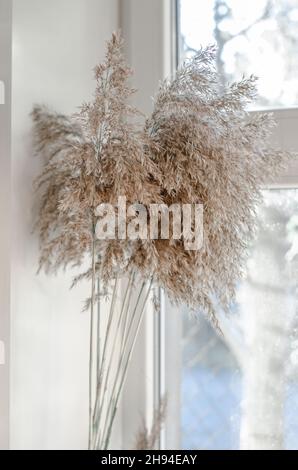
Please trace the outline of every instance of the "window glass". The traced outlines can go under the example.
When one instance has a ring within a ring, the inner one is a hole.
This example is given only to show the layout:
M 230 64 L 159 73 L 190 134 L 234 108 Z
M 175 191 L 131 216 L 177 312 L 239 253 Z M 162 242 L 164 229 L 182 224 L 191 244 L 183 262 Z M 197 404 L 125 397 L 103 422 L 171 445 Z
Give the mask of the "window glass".
M 182 449 L 236 449 L 250 442 L 259 447 L 274 448 L 298 449 L 298 325 L 297 306 L 298 252 L 298 189 L 275 189 L 264 191 L 264 202 L 259 211 L 259 227 L 257 236 L 251 247 L 247 268 L 247 277 L 239 286 L 237 298 L 228 317 L 218 310 L 223 336 L 218 335 L 201 314 L 196 320 L 185 310 L 184 314 L 182 347 L 181 421 Z
M 200 47 L 212 43 L 217 43 L 217 68 L 223 84 L 229 83 L 239 79 L 244 75 L 255 74 L 259 79 L 258 86 L 259 98 L 256 107 L 290 107 L 298 104 L 298 0 L 180 0 L 180 56 L 181 60 L 194 54 Z
M 181 445 L 183 449 L 218 450 L 232 450 L 239 448 L 241 388 L 242 376 L 237 360 L 223 338 L 218 336 L 205 318 L 201 316 L 194 320 L 186 311 L 183 320 L 182 360 L 181 417 Z

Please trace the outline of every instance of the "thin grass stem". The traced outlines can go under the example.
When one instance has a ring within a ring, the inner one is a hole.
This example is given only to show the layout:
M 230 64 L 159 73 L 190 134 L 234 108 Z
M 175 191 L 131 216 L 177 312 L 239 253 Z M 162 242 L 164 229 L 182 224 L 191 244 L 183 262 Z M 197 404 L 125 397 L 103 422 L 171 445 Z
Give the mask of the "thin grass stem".
M 145 308 L 151 289 L 153 280 L 151 279 L 147 292 L 146 296 L 144 300 L 140 314 L 135 332 L 133 336 L 133 342 L 128 353 L 128 356 L 125 365 L 118 391 L 112 412 L 108 430 L 107 431 L 107 435 L 104 441 L 104 450 L 108 449 L 110 439 L 114 421 L 118 407 L 119 401 L 120 396 L 124 385 L 127 374 L 128 366 L 129 366 L 136 342 L 142 321 Z

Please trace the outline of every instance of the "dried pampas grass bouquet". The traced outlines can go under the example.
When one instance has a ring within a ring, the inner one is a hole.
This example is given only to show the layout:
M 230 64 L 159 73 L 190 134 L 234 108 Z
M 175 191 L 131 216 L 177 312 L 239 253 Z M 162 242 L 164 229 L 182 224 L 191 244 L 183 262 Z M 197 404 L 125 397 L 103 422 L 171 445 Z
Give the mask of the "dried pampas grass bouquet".
M 215 302 L 227 309 L 233 297 L 237 280 L 241 277 L 248 244 L 254 229 L 256 205 L 259 201 L 261 184 L 280 170 L 288 155 L 269 147 L 267 142 L 273 124 L 270 114 L 247 114 L 246 105 L 255 97 L 255 78 L 251 77 L 222 89 L 215 67 L 215 48 L 208 47 L 183 64 L 173 79 L 162 82 L 156 96 L 153 111 L 143 126 L 135 124 L 141 120 L 138 111 L 130 106 L 129 100 L 133 92 L 128 83 L 131 73 L 122 56 L 122 40 L 116 33 L 108 43 L 105 61 L 95 68 L 96 85 L 93 101 L 82 105 L 78 113 L 70 117 L 54 113 L 44 107 L 36 106 L 33 111 L 35 149 L 45 162 L 45 167 L 36 184 L 41 203 L 37 224 L 40 240 L 40 267 L 49 272 L 68 267 L 79 267 L 88 259 L 90 268 L 74 278 L 74 285 L 86 278 L 90 283 L 90 298 L 85 305 L 90 311 L 89 449 L 108 449 L 113 424 L 131 356 L 152 283 L 164 289 L 173 302 L 182 303 L 205 312 L 216 323 Z M 143 231 L 148 235 L 153 213 L 149 208 L 158 204 L 167 207 L 195 204 L 203 207 L 203 243 L 200 249 L 186 249 L 184 233 L 179 237 L 118 236 L 127 231 L 132 218 L 120 219 L 119 198 L 125 198 L 127 205 L 137 205 L 135 216 L 145 210 Z M 96 226 L 99 216 L 98 207 L 105 203 L 107 212 L 113 207 L 120 223 L 114 232 L 117 236 L 98 237 Z M 105 329 L 100 331 L 100 318 L 95 308 L 102 291 L 111 292 L 110 309 L 105 320 Z M 99 334 L 103 346 L 99 351 Z M 119 345 L 119 352 L 115 352 L 115 344 Z

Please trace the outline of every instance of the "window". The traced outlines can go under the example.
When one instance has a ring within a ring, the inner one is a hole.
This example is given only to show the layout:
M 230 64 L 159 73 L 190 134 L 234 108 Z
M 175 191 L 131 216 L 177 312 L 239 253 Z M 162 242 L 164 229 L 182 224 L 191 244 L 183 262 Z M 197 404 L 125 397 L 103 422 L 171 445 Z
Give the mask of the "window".
M 224 336 L 220 337 L 202 316 L 197 319 L 192 318 L 185 307 L 175 308 L 161 291 L 161 315 L 155 315 L 149 310 L 137 344 L 124 395 L 121 422 L 123 448 L 131 448 L 134 434 L 143 416 L 149 427 L 152 422 L 152 411 L 158 407 L 163 396 L 167 393 L 167 409 L 164 429 L 161 434 L 160 445 L 162 449 L 237 449 L 242 446 L 247 433 L 253 440 L 254 422 L 244 421 L 244 412 L 248 417 L 256 414 L 247 412 L 254 404 L 249 400 L 251 387 L 257 384 L 261 389 L 268 381 L 262 382 L 255 374 L 251 381 L 249 371 L 255 367 L 248 363 L 250 341 L 260 341 L 267 336 L 254 337 L 252 333 L 255 322 L 261 317 L 245 314 L 258 311 L 240 298 L 249 294 L 251 286 L 244 284 L 239 289 L 239 298 L 228 318 L 218 311 Z M 261 97 L 257 107 L 273 109 L 277 123 L 272 142 L 284 149 L 298 151 L 298 94 L 293 97 L 293 89 L 298 90 L 298 76 L 293 44 L 281 22 L 281 5 L 293 23 L 291 31 L 295 36 L 296 9 L 298 1 L 280 0 L 267 9 L 263 0 L 247 2 L 240 1 L 190 0 L 146 1 L 134 0 L 134 8 L 123 11 L 129 41 L 129 62 L 137 72 L 137 85 L 147 97 L 155 94 L 157 81 L 168 75 L 187 56 L 194 54 L 199 47 L 214 41 L 214 7 L 218 4 L 220 14 L 231 15 L 217 27 L 227 35 L 238 34 L 225 44 L 223 56 L 223 78 L 228 82 L 250 73 L 259 75 Z M 269 352 L 280 354 L 284 358 L 275 379 L 281 384 L 282 408 L 274 408 L 276 413 L 264 420 L 269 426 L 274 418 L 285 427 L 279 433 L 287 448 L 298 448 L 297 340 L 294 333 L 287 345 L 288 351 L 284 353 L 282 342 L 277 341 L 281 349 L 269 349 L 267 356 L 263 356 L 262 367 L 269 368 L 272 358 Z M 283 223 L 283 231 L 291 225 L 294 238 L 297 207 L 298 169 L 295 163 L 267 190 L 267 203 L 282 209 L 289 200 L 288 221 Z M 290 320 L 284 324 L 296 332 L 295 315 L 285 315 L 285 308 L 282 316 Z M 263 285 L 258 298 L 275 301 Z M 146 113 L 151 104 L 141 96 L 137 102 Z M 293 294 L 287 293 L 281 303 L 289 303 Z M 177 16 L 177 31 L 173 31 L 173 20 Z M 271 37 L 280 44 L 272 49 Z M 263 30 L 263 47 L 259 47 Z M 251 264 L 256 253 L 252 249 Z M 259 19 L 266 9 L 266 18 Z M 276 11 L 280 12 L 277 26 Z M 270 436 L 274 446 L 279 444 Z M 277 411 L 283 417 L 279 422 Z M 262 410 L 267 414 L 264 401 Z M 263 300 L 262 307 L 265 311 L 266 304 Z M 282 270 L 276 269 L 277 277 Z M 290 245 L 295 245 L 293 237 Z
M 166 381 L 165 389 L 176 396 L 169 399 L 171 416 L 167 420 L 165 434 L 171 436 L 165 440 L 169 448 L 202 449 L 277 448 L 298 449 L 298 332 L 296 284 L 292 281 L 297 278 L 298 228 L 298 165 L 294 163 L 273 185 L 264 189 L 264 204 L 259 210 L 259 235 L 253 243 L 248 264 L 248 278 L 239 285 L 237 301 L 233 306 L 228 317 L 218 311 L 223 337 L 219 336 L 203 317 L 192 318 L 185 307 L 175 313 L 166 300 L 164 304 L 165 328 L 168 334 L 164 336 L 166 360 L 171 355 L 171 364 L 165 372 Z M 252 73 L 259 76 L 259 96 L 257 107 L 261 109 L 271 108 L 274 112 L 277 125 L 271 142 L 284 149 L 297 151 L 298 106 L 298 61 L 294 52 L 298 45 L 298 0 L 240 2 L 235 0 L 177 0 L 178 16 L 179 62 L 191 56 L 202 46 L 216 42 L 218 47 L 217 66 L 224 85 Z M 181 336 L 180 343 L 169 336 L 169 331 Z M 290 273 L 286 271 L 286 260 L 290 260 Z M 173 438 L 173 427 L 177 430 Z

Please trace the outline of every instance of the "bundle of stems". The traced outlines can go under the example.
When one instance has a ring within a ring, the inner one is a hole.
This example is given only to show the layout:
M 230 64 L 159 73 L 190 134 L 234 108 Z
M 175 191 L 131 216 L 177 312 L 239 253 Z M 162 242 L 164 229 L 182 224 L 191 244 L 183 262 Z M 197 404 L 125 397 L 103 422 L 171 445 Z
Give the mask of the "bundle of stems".
M 124 290 L 118 288 L 120 282 L 117 277 L 114 282 L 112 295 L 106 326 L 102 329 L 103 339 L 102 350 L 100 338 L 95 342 L 95 349 L 97 360 L 96 374 L 92 369 L 92 362 L 93 352 L 91 352 L 91 364 L 90 377 L 95 377 L 95 383 L 91 385 L 91 391 L 95 387 L 94 399 L 92 399 L 92 416 L 90 420 L 90 434 L 89 449 L 108 449 L 114 421 L 118 407 L 128 368 L 149 297 L 151 292 L 152 281 L 140 280 L 135 272 L 131 272 L 126 281 L 122 280 L 122 284 L 126 283 Z M 93 339 L 94 331 L 91 331 L 91 344 L 94 344 Z

